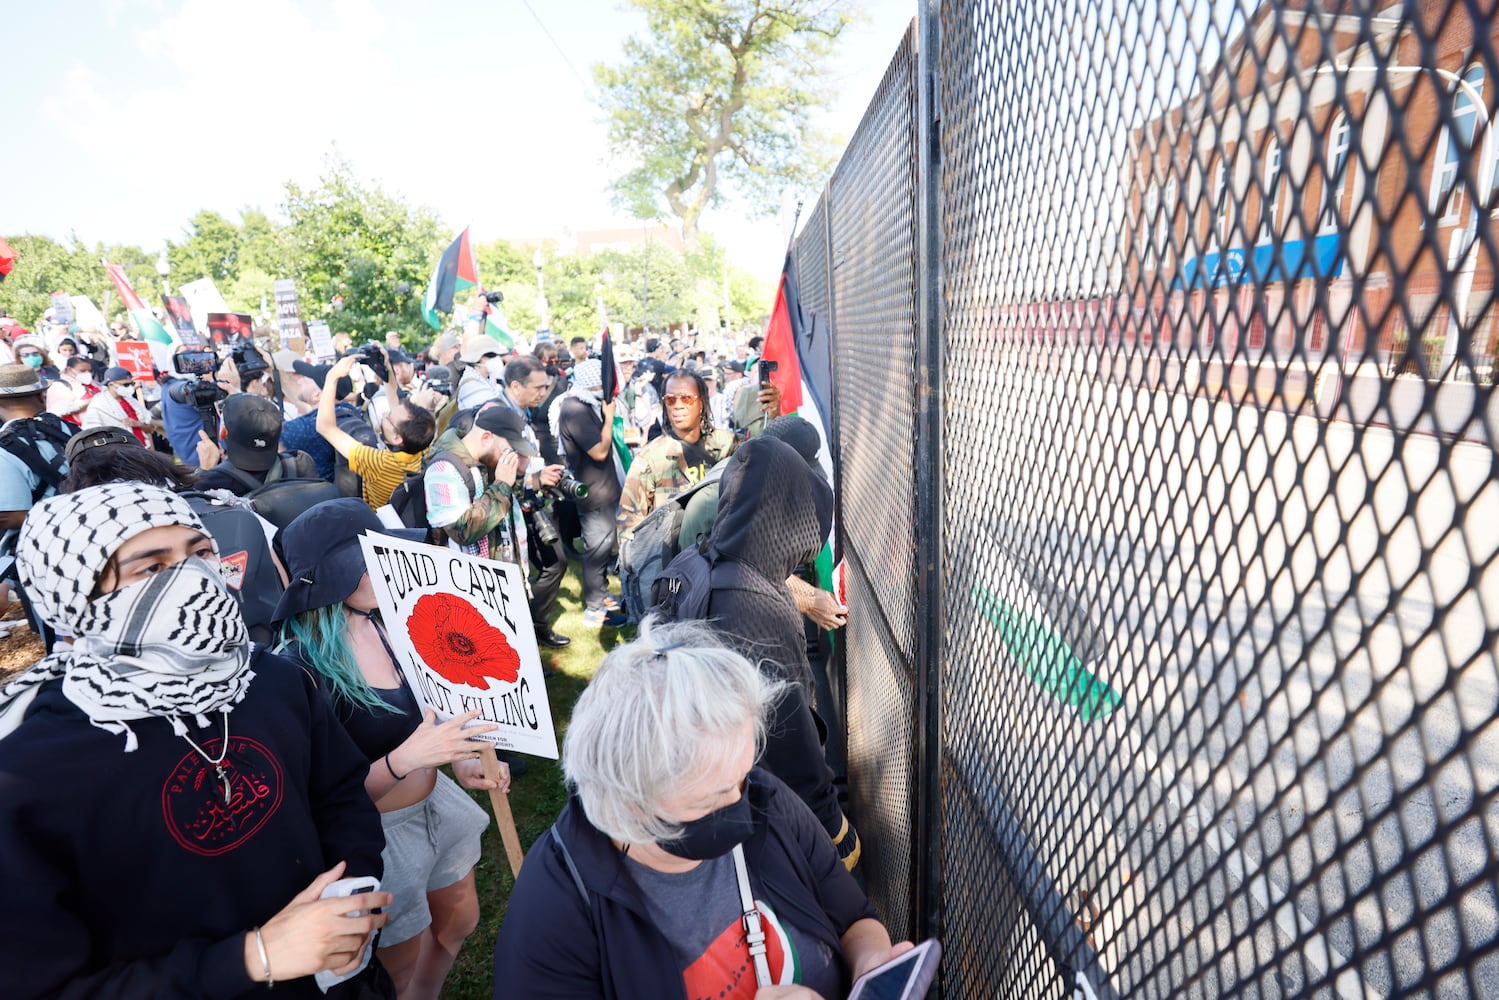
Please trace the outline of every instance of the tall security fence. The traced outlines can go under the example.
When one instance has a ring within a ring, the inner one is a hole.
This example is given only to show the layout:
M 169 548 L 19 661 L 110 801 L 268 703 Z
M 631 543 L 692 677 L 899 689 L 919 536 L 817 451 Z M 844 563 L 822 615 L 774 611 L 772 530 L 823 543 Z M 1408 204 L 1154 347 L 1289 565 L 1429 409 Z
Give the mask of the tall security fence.
M 1499 997 L 1499 566 L 1494 229 L 1499 158 L 1496 2 L 1233 1 L 927 0 L 793 250 L 805 322 L 832 330 L 838 514 L 850 612 L 841 682 L 852 799 L 872 895 L 897 935 L 943 938 L 942 997 Z

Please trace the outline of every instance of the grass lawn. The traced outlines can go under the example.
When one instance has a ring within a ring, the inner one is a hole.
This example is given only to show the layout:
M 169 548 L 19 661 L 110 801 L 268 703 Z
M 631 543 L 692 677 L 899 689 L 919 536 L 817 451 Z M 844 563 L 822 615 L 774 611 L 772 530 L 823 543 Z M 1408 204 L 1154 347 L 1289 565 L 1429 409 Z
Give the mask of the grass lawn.
M 559 672 L 547 679 L 547 690 L 559 746 L 574 704 L 606 652 L 615 645 L 633 637 L 633 629 L 622 632 L 586 628 L 583 623 L 578 562 L 573 561 L 563 583 L 554 614 L 554 630 L 573 639 L 571 646 L 559 651 L 542 649 L 542 661 Z M 475 871 L 481 914 L 479 926 L 467 941 L 443 989 L 442 997 L 466 1000 L 488 1000 L 492 995 L 492 962 L 494 942 L 504 916 L 513 880 L 497 828 L 492 824 L 483 836 L 483 852 Z M 555 819 L 567 799 L 558 762 L 531 757 L 528 773 L 513 780 L 510 801 L 523 848 L 527 850 Z M 488 812 L 488 793 L 471 793 Z

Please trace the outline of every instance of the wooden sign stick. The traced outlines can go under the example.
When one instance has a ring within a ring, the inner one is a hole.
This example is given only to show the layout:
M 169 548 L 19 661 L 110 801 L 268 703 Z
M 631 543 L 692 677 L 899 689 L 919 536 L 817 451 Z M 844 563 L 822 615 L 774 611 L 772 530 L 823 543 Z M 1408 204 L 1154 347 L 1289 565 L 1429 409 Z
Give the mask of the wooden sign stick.
M 488 792 L 496 822 L 499 829 L 513 875 L 518 878 L 523 860 L 523 852 L 508 799 L 508 792 L 493 789 Z M 493 745 L 486 745 L 478 752 L 485 778 L 496 782 L 500 780 L 499 760 Z

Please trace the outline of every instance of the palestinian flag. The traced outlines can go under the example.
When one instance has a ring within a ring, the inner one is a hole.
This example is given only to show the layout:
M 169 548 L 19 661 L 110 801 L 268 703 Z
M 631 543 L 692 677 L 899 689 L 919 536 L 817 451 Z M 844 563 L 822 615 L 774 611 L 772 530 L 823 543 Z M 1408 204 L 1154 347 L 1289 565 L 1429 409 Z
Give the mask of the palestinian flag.
M 491 303 L 486 310 L 484 332 L 506 348 L 514 350 L 514 336 L 508 330 L 503 314 Z
M 155 316 L 134 291 L 122 267 L 106 262 L 104 266 L 125 308 L 129 314 L 142 339 L 152 346 L 153 359 L 164 347 L 168 354 L 178 341 Z
M 615 400 L 624 388 L 622 373 L 615 357 L 611 334 L 606 325 L 601 336 L 600 356 L 602 379 L 602 396 L 605 403 Z M 611 430 L 614 454 L 619 468 L 621 481 L 629 469 L 632 458 L 630 450 L 623 440 L 623 416 L 616 411 Z
M 831 368 L 830 332 L 820 317 L 813 316 L 810 323 L 802 312 L 792 254 L 788 253 L 783 266 L 783 273 L 758 364 L 770 362 L 777 366 L 769 378 L 781 390 L 781 415 L 796 414 L 816 427 L 822 442 L 819 461 L 830 484 L 834 483 L 831 446 Z M 837 528 L 835 524 L 828 543 L 815 561 L 820 585 L 842 599 L 834 585 L 834 571 Z
M 456 295 L 467 290 L 479 287 L 476 256 L 466 227 L 439 258 L 427 287 L 423 308 L 424 317 L 430 326 L 437 330 L 442 330 L 442 321 L 438 313 L 451 313 Z
M 17 254 L 4 239 L 0 236 L 0 282 L 3 282 L 13 269 Z

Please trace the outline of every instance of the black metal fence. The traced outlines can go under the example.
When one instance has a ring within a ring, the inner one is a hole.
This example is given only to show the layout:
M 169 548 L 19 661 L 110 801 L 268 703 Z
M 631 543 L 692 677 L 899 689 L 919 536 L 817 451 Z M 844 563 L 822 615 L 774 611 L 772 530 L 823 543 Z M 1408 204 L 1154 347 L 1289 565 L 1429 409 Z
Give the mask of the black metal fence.
M 1496 1 L 1426 0 L 1382 7 L 1363 2 L 927 0 L 794 249 L 804 309 L 833 328 L 839 519 L 851 614 L 842 682 L 854 817 L 864 838 L 871 893 L 897 935 L 943 937 L 942 997 L 1499 996 L 1499 498 L 1493 221 L 1499 177 Z

